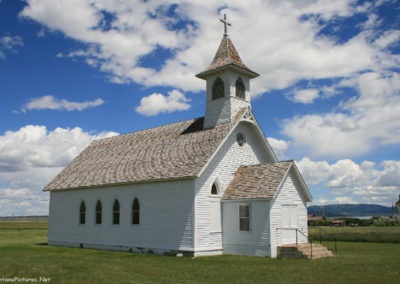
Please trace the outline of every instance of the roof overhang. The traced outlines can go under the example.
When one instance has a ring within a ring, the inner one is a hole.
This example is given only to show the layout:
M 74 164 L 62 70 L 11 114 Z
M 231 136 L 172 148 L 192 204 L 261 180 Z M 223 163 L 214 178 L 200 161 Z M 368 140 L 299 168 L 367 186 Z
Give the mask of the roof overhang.
M 69 191 L 85 189 L 105 188 L 109 188 L 113 187 L 122 186 L 136 185 L 140 184 L 155 183 L 172 182 L 177 181 L 184 181 L 197 178 L 197 176 L 185 176 L 181 177 L 169 178 L 162 179 L 142 180 L 126 182 L 113 183 L 105 184 L 100 184 L 96 185 L 96 184 L 85 186 L 67 188 L 63 188 L 49 189 L 45 188 L 41 191 L 46 192 L 52 192 Z
M 237 72 L 242 74 L 246 76 L 251 79 L 259 76 L 259 74 L 249 69 L 245 68 L 244 68 L 233 63 L 230 63 L 214 69 L 208 70 L 206 70 L 200 73 L 196 74 L 196 77 L 206 80 L 208 77 L 213 75 L 217 73 L 220 73 L 224 71 L 228 71 L 228 70 Z

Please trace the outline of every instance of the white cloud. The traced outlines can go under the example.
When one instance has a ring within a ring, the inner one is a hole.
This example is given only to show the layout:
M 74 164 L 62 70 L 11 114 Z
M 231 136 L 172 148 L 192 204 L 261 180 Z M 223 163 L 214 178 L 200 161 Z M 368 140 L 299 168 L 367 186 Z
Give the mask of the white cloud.
M 288 94 L 289 99 L 296 103 L 308 104 L 312 104 L 318 97 L 319 99 L 319 90 L 317 89 L 304 89 L 302 90 L 297 90 L 293 93 L 289 95 Z
M 6 52 L 17 52 L 17 47 L 22 46 L 24 45 L 23 38 L 20 36 L 7 36 L 9 35 L 1 37 L 0 38 L 0 59 L 5 59 L 6 57 Z
M 371 13 L 374 5 L 360 5 L 351 0 L 323 1 L 268 1 L 250 0 L 244 2 L 240 0 L 228 1 L 181 1 L 177 6 L 175 1 L 121 1 L 117 3 L 111 0 L 98 2 L 78 0 L 59 1 L 45 0 L 28 0 L 21 16 L 28 17 L 44 25 L 50 30 L 59 31 L 69 37 L 85 44 L 86 49 L 68 53 L 64 56 L 81 57 L 89 64 L 109 74 L 112 81 L 120 83 L 136 82 L 146 86 L 171 86 L 187 91 L 200 91 L 203 87 L 203 82 L 192 75 L 205 69 L 211 61 L 222 35 L 222 26 L 218 20 L 219 14 L 227 12 L 233 25 L 230 31 L 232 39 L 247 65 L 261 74 L 261 78 L 254 81 L 252 88 L 253 95 L 259 95 L 269 90 L 286 88 L 300 79 L 313 79 L 347 77 L 361 71 L 380 69 L 383 63 L 386 68 L 397 66 L 396 56 L 384 50 L 382 44 L 374 44 L 371 38 L 377 37 L 374 30 L 363 31 L 344 42 L 339 42 L 333 37 L 322 36 L 318 33 L 329 23 L 360 13 Z M 155 66 L 146 64 L 146 57 L 150 56 L 160 48 L 170 53 L 169 58 Z M 371 21 L 377 23 L 381 20 L 371 16 L 366 26 L 370 26 Z M 257 38 L 257 44 L 247 44 Z
M 21 36 L 2 36 L 4 37 L 0 37 L 0 47 L 3 49 L 7 49 L 11 50 L 19 46 L 23 46 L 23 40 Z
M 0 167 L 1 171 L 20 171 L 32 167 L 57 167 L 64 166 L 94 139 L 106 137 L 116 134 L 112 132 L 105 132 L 95 135 L 88 133 L 77 127 L 72 129 L 57 128 L 52 131 L 48 131 L 45 126 L 28 125 L 21 128 L 17 131 L 7 131 L 4 135 L 0 136 Z
M 289 147 L 290 143 L 290 142 L 281 139 L 277 139 L 272 137 L 267 137 L 268 141 L 279 160 L 285 159 L 286 157 L 286 153 Z
M 48 205 L 49 199 L 47 194 L 42 192 L 37 192 L 34 190 L 30 190 L 26 188 L 0 188 L 0 211 L 2 216 L 23 215 L 48 215 Z
M 350 197 L 336 197 L 334 201 L 335 201 L 336 204 L 352 204 L 357 203 Z
M 331 164 L 326 161 L 314 161 L 307 157 L 298 162 L 299 168 L 307 184 L 310 186 L 312 193 L 323 193 L 324 197 L 317 198 L 313 203 L 321 204 L 334 203 L 376 203 L 386 205 L 390 205 L 393 199 L 397 198 L 397 195 L 400 190 L 400 181 L 398 177 L 400 173 L 400 161 L 396 160 L 389 160 L 383 161 L 379 164 L 369 161 L 364 161 L 360 165 L 349 159 L 339 160 Z
M 368 29 L 375 28 L 381 25 L 382 21 L 377 14 L 373 13 L 370 13 L 366 22 L 365 22 L 361 25 L 360 26 L 364 29 Z
M 389 30 L 384 32 L 384 34 L 374 41 L 375 44 L 382 49 L 389 47 L 394 44 L 399 44 L 400 38 L 400 30 Z
M 37 98 L 33 98 L 21 108 L 21 111 L 24 112 L 31 110 L 58 110 L 77 111 L 81 111 L 85 109 L 99 106 L 105 103 L 100 97 L 92 101 L 78 102 L 74 102 L 62 99 L 61 100 L 49 95 L 44 96 Z
M 0 204 L 0 212 L 7 215 L 16 214 L 16 215 L 47 214 L 48 206 L 48 198 L 47 193 L 43 193 L 41 189 L 93 140 L 107 137 L 117 134 L 113 132 L 104 132 L 97 134 L 88 133 L 79 128 L 67 129 L 59 128 L 49 131 L 43 126 L 27 125 L 16 131 L 8 131 L 0 137 L 0 200 L 9 200 Z
M 296 116 L 283 122 L 282 131 L 293 140 L 293 146 L 306 151 L 313 157 L 341 157 L 345 156 L 352 157 L 364 154 L 373 149 L 380 146 L 400 143 L 400 75 L 393 72 L 378 73 L 374 72 L 368 72 L 352 78 L 343 80 L 337 85 L 343 87 L 354 88 L 360 95 L 341 102 L 336 112 L 314 115 Z
M 166 97 L 165 95 L 158 93 L 154 93 L 146 97 L 143 97 L 140 102 L 140 105 L 135 108 L 136 112 L 146 116 L 152 116 L 157 115 L 160 113 L 170 113 L 176 111 L 181 111 L 189 109 L 191 107 L 188 103 L 190 100 L 185 97 L 185 95 L 177 90 L 171 90 Z
M 385 161 L 381 163 L 384 169 L 378 179 L 378 184 L 381 186 L 389 186 L 387 187 L 395 186 L 399 186 L 400 168 L 400 161 Z

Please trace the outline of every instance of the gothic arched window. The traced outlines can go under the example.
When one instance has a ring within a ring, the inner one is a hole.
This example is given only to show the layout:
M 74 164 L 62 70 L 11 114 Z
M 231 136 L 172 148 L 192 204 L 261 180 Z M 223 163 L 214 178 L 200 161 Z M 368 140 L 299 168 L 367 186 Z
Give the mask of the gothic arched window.
M 132 224 L 140 224 L 140 207 L 139 202 L 137 198 L 135 198 L 132 205 Z
M 243 80 L 239 77 L 236 81 L 236 97 L 241 99 L 245 99 L 245 86 Z
M 80 207 L 80 224 L 85 224 L 86 211 L 86 207 L 84 201 L 82 201 Z
M 216 185 L 215 182 L 212 186 L 211 191 L 211 195 L 218 195 L 218 190 Z
M 113 206 L 113 224 L 120 224 L 120 206 L 118 200 L 116 199 Z
M 224 83 L 222 79 L 218 77 L 217 78 L 214 83 L 212 89 L 212 100 L 215 100 L 224 97 L 225 90 L 224 85 Z
M 100 201 L 98 199 L 96 206 L 96 224 L 101 224 L 102 222 L 102 206 Z

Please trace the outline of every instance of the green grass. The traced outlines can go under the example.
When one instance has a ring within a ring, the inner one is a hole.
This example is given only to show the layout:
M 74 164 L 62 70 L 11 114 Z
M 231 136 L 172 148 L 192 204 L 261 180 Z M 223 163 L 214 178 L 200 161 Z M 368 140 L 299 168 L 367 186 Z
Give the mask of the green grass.
M 51 283 L 397 283 L 400 276 L 398 266 L 400 262 L 400 244 L 386 243 L 339 243 L 338 257 L 315 260 L 291 259 L 276 259 L 225 255 L 212 257 L 200 257 L 194 259 L 130 253 L 43 246 L 47 241 L 46 223 L 40 222 L 4 222 L 0 222 L 0 278 L 10 278 L 14 277 L 37 278 L 42 277 L 51 278 Z
M 323 241 L 332 241 L 336 238 L 338 241 L 347 242 L 367 242 L 390 243 L 400 243 L 400 226 L 386 227 L 376 227 L 372 226 L 368 227 L 337 227 L 324 226 L 320 227 L 309 227 L 309 236 L 314 240 L 319 240 L 319 229 L 321 228 L 322 230 L 321 236 Z

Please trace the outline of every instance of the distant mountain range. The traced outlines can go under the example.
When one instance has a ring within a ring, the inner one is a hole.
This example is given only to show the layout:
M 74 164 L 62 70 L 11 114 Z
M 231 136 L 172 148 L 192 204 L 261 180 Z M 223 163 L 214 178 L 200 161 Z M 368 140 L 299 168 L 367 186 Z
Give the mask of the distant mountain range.
M 332 205 L 327 205 L 321 206 L 317 205 L 309 206 L 308 209 L 308 214 L 314 214 L 320 216 L 324 215 L 327 217 L 355 217 L 378 216 L 392 216 L 392 208 L 374 204 L 334 204 Z

